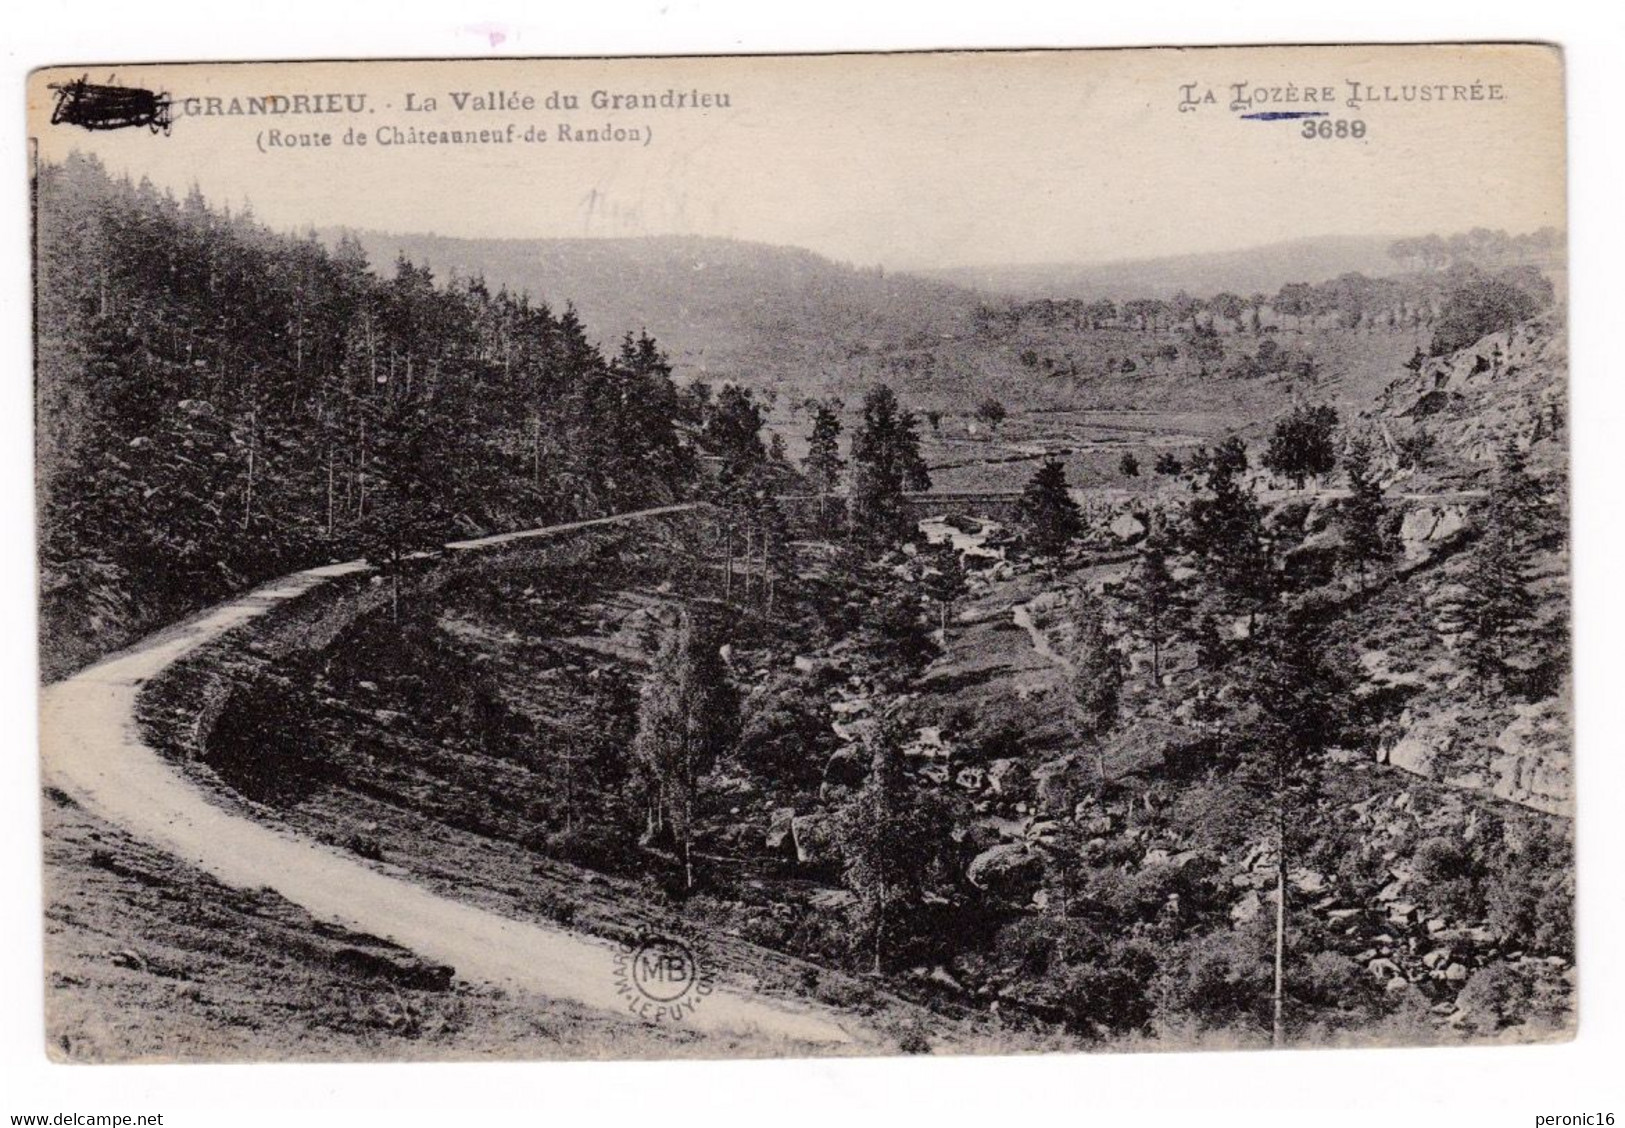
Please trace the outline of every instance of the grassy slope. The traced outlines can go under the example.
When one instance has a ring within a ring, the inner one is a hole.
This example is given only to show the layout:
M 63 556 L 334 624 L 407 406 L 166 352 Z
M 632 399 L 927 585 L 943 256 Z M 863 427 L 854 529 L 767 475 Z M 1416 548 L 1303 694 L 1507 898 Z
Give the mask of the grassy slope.
M 471 729 L 458 701 L 475 668 L 495 671 L 509 707 L 548 715 L 554 694 L 583 691 L 582 675 L 606 659 L 574 643 L 561 650 L 531 641 L 547 622 L 558 635 L 588 639 L 603 602 L 560 601 L 549 585 L 575 573 L 550 574 L 544 565 L 527 570 L 517 586 L 498 578 L 443 591 L 427 621 L 398 627 L 380 612 L 338 637 L 332 653 L 351 658 L 327 664 L 287 650 L 286 641 L 247 647 L 230 637 L 178 664 L 158 682 L 142 713 L 149 736 L 220 803 L 246 817 L 275 822 L 336 848 L 355 850 L 445 896 L 514 919 L 547 921 L 617 941 L 651 933 L 684 937 L 720 981 L 755 993 L 816 1000 L 861 1017 L 883 1047 L 915 1032 L 938 1046 L 965 1045 L 974 1026 L 977 1047 L 1034 1048 L 1033 1037 L 935 1015 L 868 982 L 752 944 L 725 904 L 714 900 L 684 905 L 651 876 L 609 876 L 545 856 L 541 846 L 550 823 L 548 740 L 518 759 L 489 748 Z M 196 754 L 194 717 L 220 689 L 218 671 L 238 687 L 280 676 L 289 678 L 296 692 L 254 732 L 236 734 L 285 786 L 255 787 L 253 766 L 204 763 Z M 607 1027 L 600 1052 L 667 1056 L 689 1044 L 682 1038 L 644 1039 Z M 285 1058 L 291 1046 L 319 1057 L 324 1034 L 313 1030 L 266 1038 L 258 1053 Z M 718 1043 L 714 1038 L 693 1052 L 759 1057 L 789 1050 L 770 1041 Z M 321 768 L 308 778 L 284 768 L 300 748 L 315 748 Z M 575 1056 L 568 1043 L 554 1050 L 519 1038 L 511 1056 Z M 484 1019 L 471 1023 L 499 1044 L 507 1033 Z M 444 648 L 435 657 L 420 652 L 424 632 Z M 553 550 L 563 564 L 580 560 L 577 546 Z M 549 667 L 564 675 L 562 682 L 540 672 Z M 435 1044 L 422 1053 L 451 1053 Z M 391 1046 L 379 1056 L 402 1056 Z
M 408 954 L 381 940 L 322 925 L 270 892 L 232 889 L 104 823 L 60 794 L 48 793 L 44 803 L 46 890 L 45 920 L 46 1049 L 56 1061 L 392 1060 L 681 1055 L 716 1051 L 676 1028 L 655 1026 L 549 1000 L 506 995 L 502 990 L 459 983 L 442 990 L 415 980 L 420 965 Z

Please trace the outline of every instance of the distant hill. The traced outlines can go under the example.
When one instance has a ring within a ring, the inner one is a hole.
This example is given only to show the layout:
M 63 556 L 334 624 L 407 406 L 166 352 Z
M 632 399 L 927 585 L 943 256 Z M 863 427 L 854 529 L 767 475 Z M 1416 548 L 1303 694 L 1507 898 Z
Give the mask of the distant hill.
M 1084 298 L 1168 297 L 1181 289 L 1201 297 L 1226 290 L 1243 295 L 1260 292 L 1272 295 L 1288 282 L 1318 282 L 1351 271 L 1375 276 L 1394 273 L 1401 267 L 1387 253 L 1392 240 L 1389 236 L 1331 236 L 1290 241 L 1235 251 L 1094 263 L 1017 264 L 986 267 L 960 267 L 918 272 L 923 276 L 995 294 L 1029 297 Z
M 437 279 L 481 274 L 488 286 L 525 292 L 559 310 L 571 302 L 593 338 L 612 348 L 624 332 L 646 329 L 670 355 L 680 378 L 736 381 L 760 387 L 782 386 L 797 395 L 818 393 L 861 369 L 864 356 L 920 346 L 964 331 L 977 296 L 950 283 L 840 264 L 803 249 L 715 238 L 672 236 L 639 238 L 479 240 L 355 231 L 376 270 L 386 274 L 398 253 L 432 268 Z M 341 234 L 333 230 L 320 233 L 331 243 Z

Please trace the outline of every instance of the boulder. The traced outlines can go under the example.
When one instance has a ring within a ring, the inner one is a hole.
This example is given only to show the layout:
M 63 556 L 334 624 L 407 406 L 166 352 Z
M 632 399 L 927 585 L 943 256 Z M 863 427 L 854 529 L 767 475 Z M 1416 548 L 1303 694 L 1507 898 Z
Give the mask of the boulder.
M 770 816 L 765 842 L 767 849 L 775 851 L 794 847 L 792 824 L 796 816 L 795 807 L 784 807 L 773 810 Z
M 1023 792 L 1031 777 L 1024 764 L 1019 760 L 1011 758 L 994 759 L 986 768 L 986 781 L 993 794 L 1005 795 Z
M 967 867 L 967 878 L 974 885 L 998 897 L 1020 904 L 1029 902 L 1041 883 L 1043 867 L 1041 858 L 1030 852 L 1021 843 L 1003 843 L 992 847 L 977 855 Z
M 1257 918 L 1262 909 L 1262 901 L 1259 894 L 1256 890 L 1251 890 L 1246 894 L 1231 908 L 1230 915 L 1233 922 L 1237 924 L 1249 923 Z
M 838 854 L 830 818 L 822 813 L 794 817 L 791 821 L 791 829 L 798 862 L 804 865 L 822 865 L 837 861 Z
M 1126 542 L 1132 542 L 1144 536 L 1146 532 L 1146 525 L 1144 521 L 1133 513 L 1125 512 L 1114 518 L 1108 527 L 1111 533 L 1120 540 Z
M 1103 836 L 1111 833 L 1114 825 L 1112 817 L 1108 814 L 1094 813 L 1092 806 L 1085 804 L 1079 804 L 1079 810 L 1076 816 L 1080 832 L 1090 837 Z
M 1328 879 L 1324 874 L 1303 868 L 1290 871 L 1288 879 L 1294 889 L 1302 893 L 1313 894 L 1322 892 L 1328 888 Z
M 828 784 L 850 787 L 860 785 L 867 776 L 868 762 L 857 748 L 842 748 L 833 753 L 826 763 L 823 775 L 823 781 Z
M 1392 960 L 1385 958 L 1378 958 L 1370 962 L 1367 966 L 1367 970 L 1374 978 L 1385 979 L 1392 979 L 1397 978 L 1404 982 L 1403 972 Z

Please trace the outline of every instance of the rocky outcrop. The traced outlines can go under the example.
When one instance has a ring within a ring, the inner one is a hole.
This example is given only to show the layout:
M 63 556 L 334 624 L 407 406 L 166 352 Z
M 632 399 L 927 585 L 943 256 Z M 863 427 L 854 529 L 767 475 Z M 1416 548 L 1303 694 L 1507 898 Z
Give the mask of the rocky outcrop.
M 1491 789 L 1498 797 L 1553 814 L 1568 815 L 1572 813 L 1573 796 L 1570 718 L 1567 709 L 1554 697 L 1534 704 L 1517 706 L 1515 719 L 1496 737 L 1495 744 L 1498 754 L 1490 761 Z
M 1493 462 L 1501 445 L 1510 435 L 1525 445 L 1553 436 L 1566 413 L 1568 355 L 1560 311 L 1553 311 L 1501 332 L 1492 334 L 1450 355 L 1425 360 L 1418 369 L 1392 382 L 1381 396 L 1382 414 L 1411 426 L 1425 426 L 1456 462 L 1481 465 Z
M 1412 719 L 1408 711 L 1400 718 L 1404 733 L 1393 744 L 1379 750 L 1378 761 L 1431 780 L 1441 778 L 1454 763 L 1457 743 L 1460 733 L 1461 709 L 1453 707 L 1420 719 Z
M 1466 790 L 1487 791 L 1499 798 L 1550 814 L 1571 816 L 1573 800 L 1571 730 L 1568 711 L 1560 697 L 1514 707 L 1515 716 L 1491 741 L 1470 735 L 1483 723 L 1457 705 L 1417 719 L 1408 711 L 1401 716 L 1402 733 L 1397 740 L 1378 751 L 1378 760 L 1418 776 L 1438 780 Z
M 1467 506 L 1461 503 L 1421 504 L 1406 511 L 1400 526 L 1399 537 L 1406 561 L 1416 562 L 1432 555 L 1438 546 L 1454 539 L 1468 527 L 1469 521 Z

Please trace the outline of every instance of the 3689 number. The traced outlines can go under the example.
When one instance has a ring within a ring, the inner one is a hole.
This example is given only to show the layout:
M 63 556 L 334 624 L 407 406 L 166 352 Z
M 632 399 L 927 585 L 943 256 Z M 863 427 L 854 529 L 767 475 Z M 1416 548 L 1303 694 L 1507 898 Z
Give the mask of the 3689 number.
M 1306 139 L 1359 139 L 1366 135 L 1366 123 L 1361 119 L 1320 119 L 1318 120 L 1306 120 L 1303 124 L 1301 136 Z

